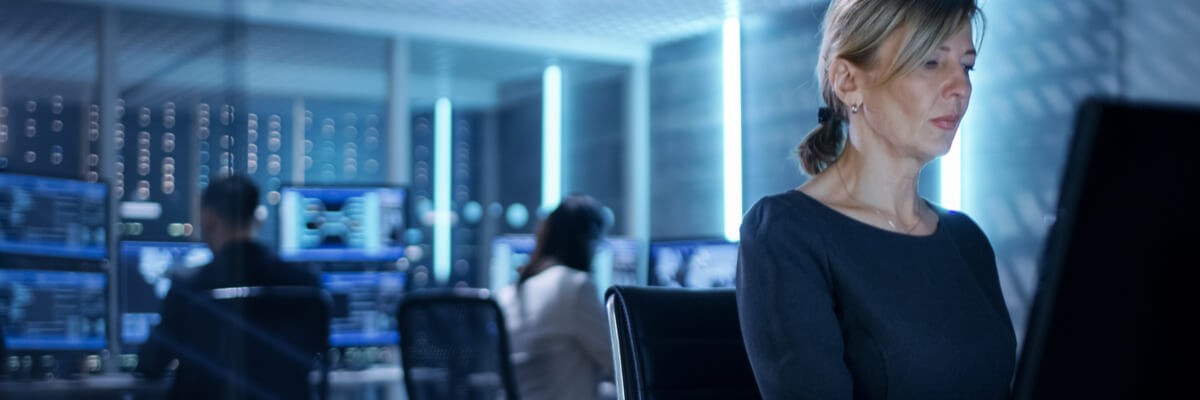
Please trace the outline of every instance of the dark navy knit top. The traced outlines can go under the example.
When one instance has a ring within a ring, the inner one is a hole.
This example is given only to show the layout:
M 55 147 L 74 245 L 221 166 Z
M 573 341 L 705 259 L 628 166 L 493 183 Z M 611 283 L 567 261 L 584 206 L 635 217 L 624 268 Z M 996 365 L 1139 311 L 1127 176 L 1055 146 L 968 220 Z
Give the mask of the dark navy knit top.
M 993 250 L 979 227 L 964 214 L 933 207 L 940 219 L 933 235 L 913 236 L 880 229 L 847 216 L 796 190 L 761 199 L 746 215 L 741 226 L 741 247 L 737 283 L 738 308 L 749 357 L 762 394 L 768 399 L 1002 399 L 1008 396 L 1016 355 L 1016 340 L 999 284 Z

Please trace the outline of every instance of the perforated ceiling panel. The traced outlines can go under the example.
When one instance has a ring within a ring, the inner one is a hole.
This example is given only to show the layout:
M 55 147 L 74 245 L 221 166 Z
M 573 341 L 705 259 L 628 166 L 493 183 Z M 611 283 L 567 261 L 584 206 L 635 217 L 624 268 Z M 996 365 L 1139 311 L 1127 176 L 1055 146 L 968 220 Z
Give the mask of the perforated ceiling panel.
M 627 39 L 642 42 L 662 41 L 713 28 L 719 25 L 725 16 L 727 3 L 738 3 L 737 0 L 466 0 L 273 0 L 275 4 L 298 3 L 453 21 L 466 22 L 502 27 L 512 27 L 589 36 Z M 740 0 L 741 15 L 757 15 L 813 3 L 819 0 Z

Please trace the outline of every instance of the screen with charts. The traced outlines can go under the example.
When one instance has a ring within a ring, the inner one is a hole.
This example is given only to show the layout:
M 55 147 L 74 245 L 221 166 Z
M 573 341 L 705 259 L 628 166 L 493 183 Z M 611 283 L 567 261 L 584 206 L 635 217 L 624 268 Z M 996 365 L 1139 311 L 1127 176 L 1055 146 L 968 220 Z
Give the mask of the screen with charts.
M 22 269 L 0 269 L 0 321 L 8 348 L 18 350 L 75 351 L 104 349 L 107 345 L 106 326 L 106 275 L 97 267 L 88 272 Z
M 0 173 L 0 252 L 38 256 L 102 259 L 107 256 L 106 240 L 107 212 L 107 186 L 103 184 L 64 179 L 5 173 Z
M 331 294 L 333 301 L 333 311 L 330 330 L 330 344 L 336 347 L 398 345 L 398 332 L 395 316 L 396 308 L 403 295 L 405 284 L 405 276 L 403 272 L 389 271 L 340 271 L 321 273 L 322 287 Z
M 401 188 L 303 187 L 292 187 L 283 189 L 279 212 L 279 239 L 280 255 L 284 260 L 293 262 L 314 261 L 392 261 L 402 258 L 404 254 L 405 206 L 405 191 Z
M 122 350 L 126 352 L 134 351 L 135 347 L 146 340 L 152 328 L 159 323 L 161 302 L 171 288 L 172 278 L 184 270 L 196 268 L 208 264 L 214 256 L 204 243 L 188 242 L 155 242 L 123 241 L 120 245 L 118 305 Z
M 712 240 L 658 241 L 650 243 L 650 261 L 649 284 L 655 286 L 702 288 L 734 287 L 735 282 L 738 252 L 738 243 L 729 242 L 724 240 L 714 239 Z

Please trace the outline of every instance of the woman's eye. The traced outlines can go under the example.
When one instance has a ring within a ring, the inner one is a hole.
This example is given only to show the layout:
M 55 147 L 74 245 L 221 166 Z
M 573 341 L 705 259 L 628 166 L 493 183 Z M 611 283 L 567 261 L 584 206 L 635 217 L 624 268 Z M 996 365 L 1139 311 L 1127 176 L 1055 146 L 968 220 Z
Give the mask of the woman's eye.
M 963 64 L 963 68 L 965 72 L 969 73 L 975 70 L 975 66 L 972 64 Z
M 938 61 L 936 60 L 929 60 L 924 63 L 925 68 L 936 68 L 938 65 Z

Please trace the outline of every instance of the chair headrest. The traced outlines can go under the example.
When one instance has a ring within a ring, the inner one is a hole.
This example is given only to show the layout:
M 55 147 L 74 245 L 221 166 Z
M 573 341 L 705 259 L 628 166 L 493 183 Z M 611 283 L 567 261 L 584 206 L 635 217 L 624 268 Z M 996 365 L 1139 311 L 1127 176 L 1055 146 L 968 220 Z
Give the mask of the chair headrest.
M 213 289 L 207 292 L 208 297 L 217 300 L 222 300 L 242 298 L 277 297 L 293 298 L 314 297 L 328 297 L 328 293 L 321 288 L 305 286 L 241 286 L 239 287 L 229 287 Z

